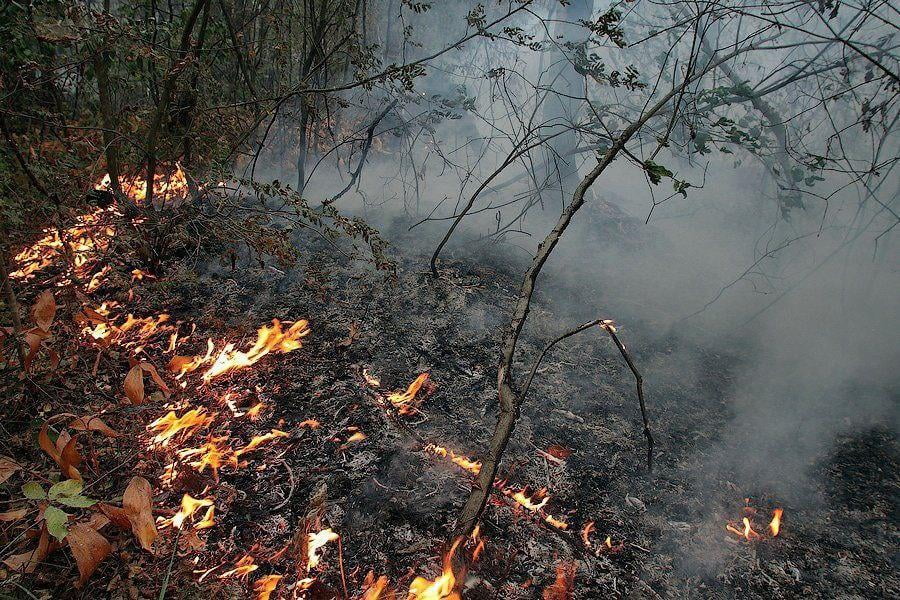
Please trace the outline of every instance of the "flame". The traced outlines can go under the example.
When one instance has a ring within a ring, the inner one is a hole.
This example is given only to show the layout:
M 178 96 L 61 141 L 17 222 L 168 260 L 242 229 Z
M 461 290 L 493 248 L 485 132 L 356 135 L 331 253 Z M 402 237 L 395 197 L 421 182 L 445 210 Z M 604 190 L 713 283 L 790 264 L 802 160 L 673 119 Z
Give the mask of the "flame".
M 504 494 L 510 497 L 523 507 L 531 511 L 540 511 L 548 502 L 550 497 L 547 493 L 547 488 L 542 488 L 530 495 L 526 494 L 527 487 L 516 492 L 512 492 L 508 490 L 504 490 Z
M 388 584 L 388 578 L 382 575 L 375 579 L 374 572 L 370 570 L 364 581 L 364 592 L 360 600 L 380 600 L 384 597 L 384 600 L 393 600 L 395 597 L 392 591 L 388 590 L 387 594 L 385 594 Z
M 171 326 L 165 325 L 170 319 L 170 315 L 165 313 L 159 315 L 142 318 L 137 318 L 129 313 L 123 322 L 117 325 L 111 324 L 108 320 L 104 322 L 97 322 L 94 327 L 86 326 L 82 331 L 101 344 L 107 346 L 113 343 L 123 343 L 129 333 L 133 333 L 137 339 L 123 344 L 128 347 L 141 342 L 145 342 L 156 333 L 170 330 Z M 100 315 L 104 316 L 100 309 L 86 309 L 81 316 L 81 322 L 94 323 L 97 319 L 88 314 L 88 310 L 92 310 Z
M 367 384 L 373 387 L 378 388 L 381 384 L 380 379 L 370 374 L 367 369 L 363 369 L 363 376 Z
M 411 383 L 405 391 L 389 393 L 387 397 L 393 406 L 398 410 L 401 415 L 409 415 L 417 412 L 417 407 L 416 396 L 421 387 L 429 380 L 429 373 L 422 373 Z
M 174 204 L 184 200 L 189 192 L 187 179 L 180 165 L 176 165 L 176 169 L 170 176 L 163 173 L 154 174 L 153 188 L 154 198 L 162 204 L 168 202 Z M 145 201 L 147 189 L 146 180 L 139 176 L 119 176 L 119 182 L 123 193 L 137 205 Z M 107 173 L 95 186 L 95 190 L 111 191 L 111 176 Z
M 332 541 L 338 540 L 340 536 L 332 531 L 333 530 L 329 528 L 315 533 L 308 533 L 308 571 L 317 567 L 321 559 L 319 550 L 328 543 Z
M 410 585 L 408 600 L 462 600 L 461 596 L 456 590 L 456 577 L 453 572 L 452 565 L 452 558 L 462 538 L 455 541 L 450 550 L 444 557 L 442 574 L 433 581 L 417 576 Z
M 545 514 L 541 516 L 545 522 L 554 527 L 561 530 L 568 530 L 568 523 L 549 514 Z
M 195 428 L 208 426 L 216 418 L 217 412 L 207 416 L 203 407 L 198 409 L 192 409 L 180 417 L 177 417 L 175 412 L 171 411 L 167 414 L 151 423 L 147 429 L 156 433 L 152 441 L 163 446 L 167 446 L 171 439 L 180 432 L 184 430 L 190 430 Z
M 230 458 L 234 453 L 227 447 L 223 449 L 220 445 L 228 439 L 228 436 L 210 437 L 205 444 L 197 448 L 185 449 L 178 452 L 178 456 L 183 459 L 199 456 L 199 459 L 188 464 L 195 467 L 201 474 L 208 466 L 212 472 L 215 480 L 219 481 L 218 471 L 221 466 L 232 459 Z
M 347 438 L 346 443 L 355 443 L 360 442 L 366 439 L 367 437 L 362 431 L 357 431 Z
M 176 356 L 169 362 L 169 370 L 178 373 L 178 378 L 207 364 L 211 365 L 201 378 L 207 383 L 218 376 L 253 365 L 270 352 L 287 353 L 302 347 L 301 339 L 310 333 L 307 320 L 295 321 L 287 331 L 283 331 L 281 321 L 273 318 L 271 326 L 260 326 L 256 342 L 246 351 L 236 351 L 234 343 L 228 343 L 213 357 L 215 347 L 211 339 L 207 341 L 207 351 L 205 355 L 192 357 Z
M 581 531 L 581 538 L 585 546 L 591 548 L 590 535 L 595 529 L 595 521 L 588 521 L 583 527 Z
M 473 461 L 444 447 L 431 444 L 424 446 L 425 451 L 444 458 L 448 458 L 456 465 L 478 476 L 481 469 L 481 463 L 477 461 Z
M 233 461 L 236 463 L 240 456 L 254 450 L 263 444 L 271 440 L 288 436 L 289 434 L 283 431 L 273 429 L 268 433 L 253 437 L 247 445 L 235 451 Z
M 83 278 L 88 275 L 94 263 L 93 256 L 95 252 L 105 250 L 111 237 L 115 234 L 115 227 L 103 224 L 103 217 L 115 214 L 115 207 L 99 209 L 79 216 L 75 225 L 64 230 L 63 235 L 69 250 L 77 275 Z M 28 279 L 54 263 L 59 256 L 64 254 L 64 246 L 58 229 L 54 227 L 44 228 L 41 238 L 15 255 L 14 261 L 18 268 L 10 273 L 12 279 Z
M 769 529 L 771 532 L 773 537 L 779 535 L 781 518 L 783 514 L 783 509 L 779 508 L 774 509 L 773 517 L 769 524 Z
M 272 574 L 263 577 L 256 581 L 253 588 L 256 595 L 254 600 L 269 600 L 270 596 L 282 579 L 282 575 Z
M 202 520 L 194 524 L 194 529 L 204 529 L 212 527 L 215 523 L 214 518 L 214 512 L 215 507 L 212 505 L 210 505 L 207 510 Z
M 219 575 L 219 578 L 222 579 L 234 576 L 242 579 L 246 579 L 250 573 L 258 569 L 258 565 L 254 564 L 254 558 L 248 554 L 239 559 L 234 568 Z
M 760 534 L 753 530 L 749 518 L 745 517 L 742 520 L 743 524 L 743 528 L 742 530 L 730 524 L 726 525 L 727 530 L 749 541 L 760 537 Z
M 180 510 L 175 514 L 171 520 L 171 525 L 181 530 L 183 523 L 188 519 L 199 509 L 203 507 L 213 507 L 213 498 L 200 499 L 194 498 L 185 492 L 182 499 Z

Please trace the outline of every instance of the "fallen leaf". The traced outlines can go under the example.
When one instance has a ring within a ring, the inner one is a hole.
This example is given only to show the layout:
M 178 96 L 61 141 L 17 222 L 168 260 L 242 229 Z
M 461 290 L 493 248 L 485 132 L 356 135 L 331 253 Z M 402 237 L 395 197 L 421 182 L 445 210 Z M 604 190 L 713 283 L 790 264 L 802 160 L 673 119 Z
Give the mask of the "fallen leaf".
M 547 453 L 559 459 L 565 459 L 572 455 L 573 451 L 561 445 L 555 444 L 547 447 Z
M 35 303 L 32 308 L 31 313 L 32 319 L 39 328 L 48 333 L 55 317 L 57 306 L 51 290 L 44 290 L 37 298 Z
M 144 394 L 143 371 L 140 365 L 136 365 L 129 370 L 125 379 L 124 388 L 126 395 L 133 405 L 137 405 L 142 403 L 144 399 Z
M 131 529 L 132 525 L 127 512 L 123 508 L 108 504 L 101 503 L 97 505 L 99 509 L 113 524 L 122 529 Z
M 58 540 L 62 541 L 68 533 L 67 523 L 70 515 L 53 505 L 48 505 L 44 510 L 44 520 L 49 533 Z
M 150 373 L 152 379 L 167 397 L 171 394 L 171 390 L 159 374 L 155 366 L 148 362 L 141 362 L 140 367 L 145 371 Z
M 98 417 L 89 415 L 77 418 L 69 423 L 68 427 L 74 430 L 91 431 L 96 431 L 108 437 L 114 438 L 119 435 L 116 431 L 109 427 L 103 420 Z
M 46 528 L 42 528 L 37 547 L 29 551 L 7 557 L 3 561 L 6 566 L 13 572 L 32 573 L 40 562 L 48 555 L 50 546 L 50 539 L 48 534 Z
M 131 524 L 134 535 L 145 550 L 152 552 L 152 546 L 158 534 L 152 512 L 152 489 L 150 483 L 142 477 L 134 477 L 130 482 L 123 496 L 123 508 Z
M 23 368 L 26 372 L 30 371 L 30 367 L 33 360 L 41 346 L 43 341 L 49 338 L 49 333 L 39 328 L 36 327 L 24 333 L 24 338 L 29 349 L 23 361 Z
M 627 505 L 632 508 L 639 511 L 646 511 L 646 504 L 641 500 L 635 497 L 630 496 L 626 494 L 625 499 Z
M 1 484 L 10 478 L 16 472 L 22 468 L 17 462 L 10 458 L 5 456 L 0 456 L 0 484 Z
M 100 562 L 111 553 L 111 545 L 102 535 L 92 528 L 85 524 L 74 524 L 66 537 L 76 562 L 80 575 L 76 587 L 81 587 L 96 569 Z
M 27 515 L 29 510 L 28 507 L 22 507 L 24 508 L 15 509 L 0 513 L 0 522 L 4 522 L 17 521 L 23 518 Z

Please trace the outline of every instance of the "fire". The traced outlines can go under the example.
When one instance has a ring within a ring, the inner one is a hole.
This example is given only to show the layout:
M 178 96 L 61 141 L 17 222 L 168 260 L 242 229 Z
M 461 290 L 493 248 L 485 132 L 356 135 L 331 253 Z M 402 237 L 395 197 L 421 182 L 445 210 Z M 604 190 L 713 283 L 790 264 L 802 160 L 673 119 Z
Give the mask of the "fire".
M 764 539 L 766 535 L 755 530 L 750 518 L 746 516 L 741 519 L 741 524 L 728 523 L 725 528 L 728 532 L 746 540 L 751 541 Z M 779 535 L 781 528 L 781 520 L 784 512 L 782 508 L 774 508 L 772 518 L 768 525 L 768 530 L 771 534 L 771 538 Z M 748 507 L 744 510 L 750 514 L 755 514 L 755 510 Z
M 367 384 L 373 387 L 378 388 L 381 384 L 380 379 L 370 374 L 367 369 L 363 369 L 363 376 Z
M 411 383 L 405 391 L 389 393 L 387 397 L 393 406 L 398 410 L 401 415 L 409 415 L 417 412 L 417 408 L 416 395 L 424 384 L 429 380 L 429 373 L 422 373 Z
M 308 571 L 317 567 L 321 559 L 319 550 L 328 543 L 337 540 L 341 537 L 329 528 L 315 533 L 308 533 Z
M 180 510 L 174 516 L 171 521 L 171 525 L 176 528 L 181 529 L 185 521 L 193 516 L 196 511 L 203 507 L 213 507 L 213 498 L 197 499 L 185 493 L 182 498 Z
M 98 209 L 78 217 L 77 224 L 64 230 L 63 235 L 77 273 L 81 277 L 86 277 L 93 263 L 92 256 L 95 251 L 106 249 L 110 239 L 115 233 L 115 228 L 102 222 L 104 217 L 115 213 L 115 208 Z M 65 255 L 66 251 L 58 229 L 51 227 L 43 230 L 43 236 L 31 246 L 27 247 L 14 256 L 14 261 L 19 268 L 10 273 L 10 277 L 16 279 L 27 279 L 51 265 L 61 255 Z
M 272 574 L 263 577 L 256 581 L 253 588 L 256 595 L 256 600 L 269 600 L 270 596 L 282 579 L 282 575 Z
M 387 590 L 388 582 L 388 578 L 382 575 L 375 579 L 374 572 L 370 571 L 363 582 L 364 592 L 360 600 L 386 600 L 393 600 L 395 596 L 392 591 Z
M 227 447 L 223 449 L 220 445 L 229 439 L 227 435 L 220 437 L 210 437 L 204 445 L 197 448 L 187 449 L 179 451 L 178 456 L 183 459 L 199 456 L 199 459 L 188 464 L 194 467 L 201 473 L 208 467 L 212 471 L 214 479 L 218 481 L 218 471 L 221 466 L 232 459 L 230 458 L 234 453 Z
M 581 531 L 581 538 L 585 546 L 591 548 L 590 535 L 595 529 L 595 521 L 588 521 L 583 527 Z
M 176 356 L 169 362 L 169 370 L 178 373 L 178 378 L 205 365 L 210 365 L 201 378 L 207 383 L 219 376 L 254 364 L 271 352 L 287 353 L 302 347 L 301 339 L 310 333 L 307 320 L 295 321 L 287 330 L 283 332 L 281 321 L 273 318 L 271 327 L 265 325 L 259 328 L 256 342 L 246 351 L 236 351 L 234 343 L 228 343 L 214 356 L 215 347 L 211 339 L 207 342 L 207 351 L 205 355 L 192 357 Z
M 81 322 L 95 323 L 93 327 L 87 326 L 82 331 L 103 346 L 107 346 L 116 343 L 128 346 L 141 342 L 146 342 L 149 338 L 157 333 L 170 330 L 172 326 L 166 325 L 170 319 L 170 315 L 165 313 L 156 316 L 137 318 L 129 313 L 123 322 L 117 325 L 110 323 L 108 319 L 101 322 L 98 316 L 106 316 L 99 310 L 86 309 L 81 316 Z M 130 332 L 137 337 L 137 340 L 123 343 Z M 97 315 L 91 315 L 88 311 L 97 312 Z
M 508 490 L 504 490 L 504 494 L 510 497 L 523 507 L 534 512 L 541 510 L 548 502 L 550 497 L 547 493 L 546 488 L 542 488 L 530 495 L 526 494 L 527 487 L 516 492 L 512 492 Z
M 463 469 L 468 471 L 473 474 L 478 475 L 481 468 L 481 463 L 477 461 L 473 461 L 446 448 L 432 444 L 428 444 L 424 448 L 425 451 L 444 458 L 449 458 L 455 464 Z
M 271 440 L 288 436 L 289 434 L 283 431 L 272 429 L 270 432 L 262 435 L 254 436 L 246 446 L 235 451 L 233 461 L 236 463 L 240 456 L 257 448 L 261 445 Z
M 783 509 L 777 507 L 774 511 L 773 517 L 769 525 L 769 529 L 771 532 L 773 537 L 779 535 L 781 518 L 783 513 Z
M 463 600 L 456 588 L 456 577 L 453 572 L 452 563 L 453 556 L 462 539 L 457 539 L 449 551 L 444 557 L 442 574 L 433 581 L 417 576 L 410 585 L 408 600 Z
M 217 415 L 216 413 L 208 415 L 203 407 L 198 409 L 192 409 L 180 417 L 177 417 L 175 412 L 171 411 L 167 414 L 151 423 L 147 429 L 156 433 L 152 441 L 165 447 L 175 435 L 182 431 L 189 430 L 200 427 L 205 427 L 212 423 Z
M 179 164 L 176 169 L 170 176 L 163 173 L 154 174 L 153 189 L 154 198 L 162 204 L 168 202 L 174 204 L 184 200 L 189 192 L 187 177 Z M 119 182 L 123 193 L 137 205 L 145 201 L 147 190 L 146 180 L 138 175 L 133 177 L 119 176 Z M 111 191 L 111 176 L 107 173 L 95 186 L 95 190 Z
M 219 575 L 220 579 L 231 577 L 237 577 L 242 579 L 246 579 L 250 573 L 258 569 L 258 565 L 256 565 L 253 557 L 248 554 L 238 560 L 234 568 Z

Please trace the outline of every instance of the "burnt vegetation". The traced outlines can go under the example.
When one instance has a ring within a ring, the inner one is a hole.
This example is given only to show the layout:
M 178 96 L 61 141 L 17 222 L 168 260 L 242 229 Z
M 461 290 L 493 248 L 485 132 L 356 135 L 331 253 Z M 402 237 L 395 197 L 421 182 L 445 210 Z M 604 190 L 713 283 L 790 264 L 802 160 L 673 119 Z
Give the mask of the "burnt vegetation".
M 0 5 L 0 262 L 0 596 L 20 598 L 489 599 L 895 597 L 898 498 L 896 250 L 900 12 L 886 0 L 751 2 L 516 0 L 494 2 L 383 0 L 54 0 Z

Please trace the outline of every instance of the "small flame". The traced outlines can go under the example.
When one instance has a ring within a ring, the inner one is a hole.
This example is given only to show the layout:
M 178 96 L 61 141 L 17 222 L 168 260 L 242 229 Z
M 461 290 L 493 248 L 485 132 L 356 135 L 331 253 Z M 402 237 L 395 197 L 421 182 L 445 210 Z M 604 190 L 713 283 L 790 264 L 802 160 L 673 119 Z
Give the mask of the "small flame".
M 302 347 L 301 339 L 310 333 L 307 320 L 295 321 L 287 331 L 283 331 L 281 321 L 273 318 L 271 327 L 264 325 L 258 330 L 256 343 L 245 351 L 236 350 L 234 343 L 228 343 L 213 357 L 214 345 L 211 339 L 207 342 L 207 351 L 205 355 L 192 357 L 176 356 L 169 362 L 169 370 L 178 373 L 178 378 L 207 364 L 211 365 L 202 376 L 203 381 L 208 383 L 213 379 L 229 372 L 251 366 L 271 352 L 287 353 Z
M 225 447 L 224 450 L 220 445 L 227 441 L 228 436 L 210 437 L 205 444 L 197 448 L 185 449 L 178 452 L 178 456 L 183 459 L 199 456 L 199 459 L 188 464 L 194 467 L 201 473 L 208 467 L 212 472 L 215 480 L 219 481 L 218 471 L 224 463 L 231 461 L 230 457 L 233 453 L 230 448 Z
M 771 531 L 773 538 L 779 534 L 780 528 L 781 518 L 783 514 L 783 509 L 777 507 L 774 511 L 773 517 L 769 524 L 769 530 Z
M 591 548 L 590 535 L 595 529 L 595 521 L 588 521 L 583 527 L 581 531 L 581 538 L 585 546 Z
M 444 447 L 431 444 L 424 446 L 425 451 L 444 458 L 448 458 L 456 465 L 478 476 L 481 469 L 481 463 L 477 461 L 473 461 L 461 455 L 456 454 L 455 452 Z
M 163 203 L 177 204 L 187 197 L 189 190 L 186 176 L 180 165 L 176 165 L 176 169 L 170 176 L 163 173 L 154 174 L 153 188 L 154 198 Z M 137 204 L 141 204 L 146 198 L 147 189 L 146 180 L 139 176 L 120 176 L 119 181 L 122 192 L 130 199 Z M 111 191 L 111 176 L 107 173 L 95 186 L 95 190 Z
M 236 577 L 242 579 L 246 579 L 250 573 L 258 569 L 258 565 L 256 565 L 253 557 L 248 554 L 243 557 L 236 563 L 234 568 L 219 575 L 220 579 L 231 577 Z
M 180 510 L 172 517 L 171 524 L 176 528 L 181 529 L 185 521 L 191 517 L 199 509 L 203 507 L 213 507 L 213 498 L 199 499 L 195 498 L 186 493 L 182 497 Z
M 389 393 L 387 397 L 393 406 L 398 410 L 401 415 L 409 415 L 417 412 L 417 408 L 416 395 L 423 385 L 429 380 L 429 373 L 422 373 L 411 383 L 405 391 Z
M 287 437 L 289 434 L 283 431 L 273 429 L 268 433 L 253 437 L 247 445 L 239 449 L 234 452 L 234 461 L 236 462 L 240 456 L 254 450 L 266 442 L 279 438 Z
M 329 528 L 315 533 L 308 533 L 308 571 L 317 567 L 321 559 L 319 552 L 320 549 L 330 542 L 338 539 L 339 535 L 334 532 Z
M 360 600 L 382 600 L 383 597 L 386 600 L 395 598 L 393 592 L 389 591 L 385 594 L 389 582 L 387 577 L 383 575 L 376 579 L 373 571 L 369 571 L 363 583 L 364 592 Z
M 178 418 L 173 410 L 169 413 L 153 422 L 148 426 L 148 430 L 156 433 L 152 441 L 163 446 L 167 446 L 171 439 L 180 432 L 191 430 L 195 428 L 209 426 L 218 414 L 207 415 L 204 408 L 193 409 Z
M 444 557 L 442 574 L 433 581 L 417 576 L 410 585 L 408 600 L 462 600 L 461 596 L 456 590 L 456 577 L 453 572 L 452 563 L 453 556 L 462 539 L 456 539 L 450 550 Z
M 539 511 L 547 504 L 550 498 L 546 488 L 542 488 L 531 494 L 527 494 L 527 487 L 515 492 L 504 490 L 504 494 L 510 497 L 523 507 L 531 511 Z
M 253 588 L 256 595 L 254 600 L 269 600 L 270 596 L 282 579 L 282 575 L 272 574 L 263 577 L 256 581 Z
M 372 387 L 378 388 L 381 384 L 380 379 L 370 374 L 367 369 L 363 369 L 363 376 L 368 385 Z

